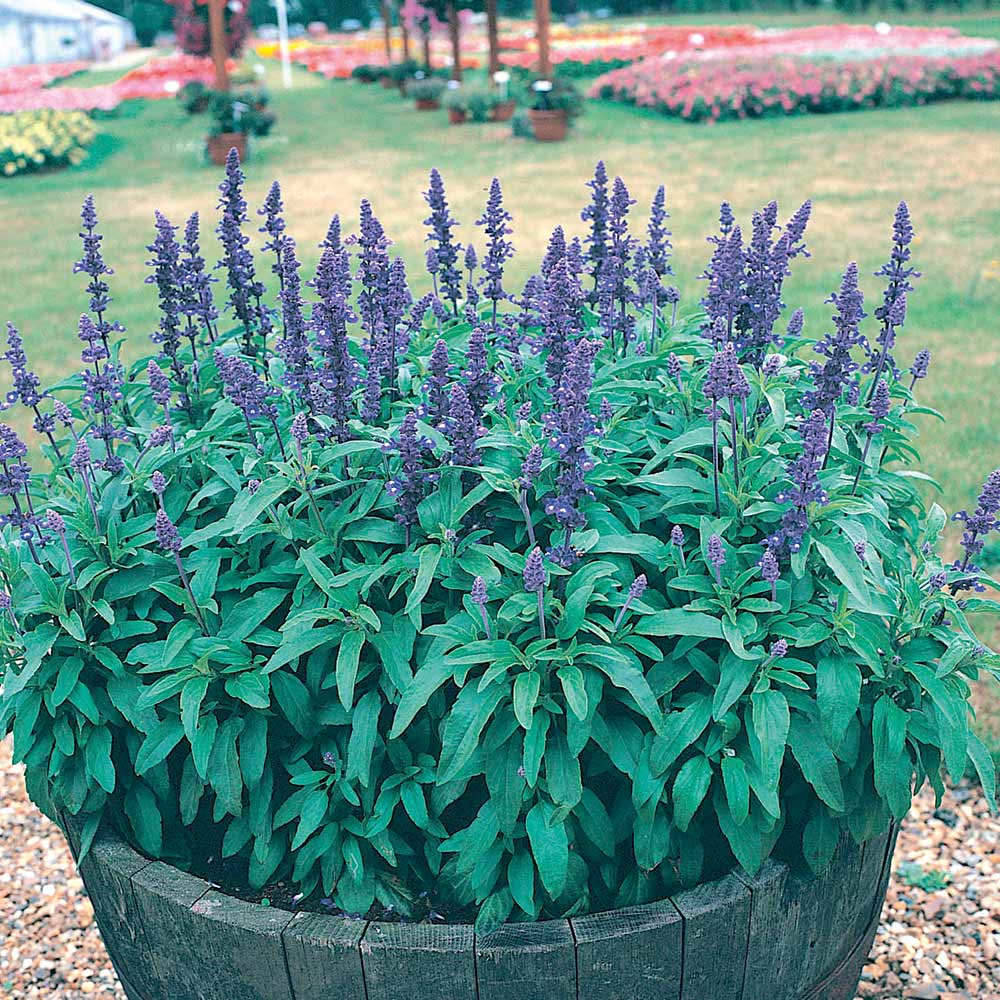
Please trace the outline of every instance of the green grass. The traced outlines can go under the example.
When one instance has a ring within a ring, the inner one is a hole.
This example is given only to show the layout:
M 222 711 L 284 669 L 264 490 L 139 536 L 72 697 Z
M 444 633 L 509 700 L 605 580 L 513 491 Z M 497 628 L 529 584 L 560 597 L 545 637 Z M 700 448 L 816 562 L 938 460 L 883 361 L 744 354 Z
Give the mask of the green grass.
M 848 260 L 858 259 L 872 305 L 881 291 L 872 273 L 886 256 L 893 209 L 900 196 L 909 201 L 919 236 L 914 257 L 924 276 L 918 284 L 898 354 L 906 362 L 925 345 L 935 356 L 924 398 L 951 418 L 947 425 L 926 419 L 922 442 L 927 471 L 942 482 L 944 502 L 951 509 L 968 504 L 987 470 L 997 464 L 996 432 L 990 404 L 998 370 L 997 312 L 1000 307 L 1000 283 L 982 276 L 991 259 L 1000 258 L 1000 161 L 996 139 L 1000 126 L 1000 104 L 952 103 L 923 108 L 699 126 L 663 119 L 628 108 L 593 102 L 568 143 L 545 145 L 512 139 L 505 125 L 449 127 L 443 113 L 418 113 L 392 91 L 342 82 L 331 83 L 296 71 L 294 90 L 285 92 L 274 78 L 275 135 L 255 143 L 247 168 L 249 201 L 258 206 L 272 177 L 282 181 L 290 228 L 309 267 L 331 214 L 340 212 L 348 229 L 355 224 L 359 199 L 368 196 L 411 268 L 420 263 L 426 174 L 434 164 L 442 170 L 464 237 L 473 234 L 489 177 L 498 174 L 515 217 L 516 273 L 522 279 L 535 267 L 554 224 L 578 233 L 587 180 L 598 157 L 624 177 L 644 210 L 658 182 L 667 184 L 676 249 L 675 265 L 688 308 L 695 306 L 718 203 L 730 198 L 742 218 L 774 196 L 786 216 L 806 196 L 816 202 L 809 241 L 813 256 L 799 265 L 786 299 L 806 307 L 807 329 L 818 336 L 827 329 L 830 308 L 823 304 Z M 189 119 L 174 101 L 133 102 L 105 121 L 87 162 L 78 169 L 5 181 L 0 189 L 0 224 L 8 237 L 0 315 L 21 327 L 43 380 L 56 380 L 76 364 L 75 320 L 85 304 L 82 280 L 70 272 L 78 251 L 77 211 L 88 191 L 96 195 L 113 276 L 114 315 L 127 325 L 133 354 L 142 350 L 155 322 L 155 292 L 142 282 L 154 207 L 180 223 L 195 208 L 203 213 L 210 253 L 218 171 L 205 164 L 202 152 L 205 118 Z

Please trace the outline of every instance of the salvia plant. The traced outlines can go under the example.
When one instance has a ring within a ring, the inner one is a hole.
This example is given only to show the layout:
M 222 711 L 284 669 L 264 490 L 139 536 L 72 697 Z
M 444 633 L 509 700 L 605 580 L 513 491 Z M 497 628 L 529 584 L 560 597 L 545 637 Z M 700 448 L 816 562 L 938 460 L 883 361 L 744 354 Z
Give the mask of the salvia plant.
M 248 208 L 235 151 L 220 189 L 217 266 L 205 263 L 206 227 L 155 216 L 148 269 L 160 309 L 149 358 L 124 363 L 112 272 L 91 198 L 82 214 L 80 372 L 46 392 L 32 372 L 30 339 L 8 326 L 9 407 L 21 406 L 50 467 L 40 470 L 14 428 L 2 425 L 2 732 L 10 731 L 34 798 L 81 830 L 85 850 L 104 817 L 149 855 L 194 869 L 222 856 L 255 888 L 283 879 L 347 912 L 419 917 L 427 897 L 453 918 L 476 912 L 481 927 L 651 901 L 737 865 L 752 873 L 773 853 L 822 870 L 842 836 L 869 839 L 905 815 L 915 788 L 961 777 L 971 762 L 993 804 L 994 765 L 970 725 L 969 686 L 980 671 L 997 672 L 1000 658 L 980 644 L 967 616 L 999 610 L 979 555 L 1000 524 L 1000 469 L 990 474 L 946 560 L 936 552 L 947 515 L 923 499 L 913 440 L 930 355 L 905 337 L 906 301 L 918 286 L 908 210 L 899 205 L 874 307 L 852 263 L 823 309 L 788 311 L 781 292 L 793 262 L 805 260 L 808 202 L 783 224 L 771 202 L 744 229 L 724 204 L 699 292 L 679 315 L 663 188 L 647 213 L 599 164 L 581 240 L 556 230 L 538 271 L 517 291 L 508 272 L 516 245 L 499 181 L 493 180 L 481 217 L 460 228 L 435 170 L 426 189 L 427 275 L 412 280 L 368 201 L 352 236 L 333 218 L 315 275 L 303 274 L 276 185 L 257 216 Z

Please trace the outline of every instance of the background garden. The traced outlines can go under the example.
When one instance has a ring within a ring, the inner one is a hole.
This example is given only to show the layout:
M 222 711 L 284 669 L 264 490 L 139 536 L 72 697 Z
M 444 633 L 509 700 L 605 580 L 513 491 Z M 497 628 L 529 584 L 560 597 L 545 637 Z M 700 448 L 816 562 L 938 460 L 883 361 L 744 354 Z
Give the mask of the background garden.
M 920 449 L 947 510 L 964 508 L 997 458 L 995 384 L 1000 368 L 1000 15 L 994 9 L 838 6 L 714 11 L 695 5 L 639 14 L 626 3 L 601 19 L 555 8 L 552 34 L 553 77 L 587 95 L 566 141 L 542 144 L 512 122 L 468 120 L 453 126 L 444 110 L 420 112 L 409 95 L 378 81 L 407 55 L 423 61 L 422 28 L 447 101 L 453 42 L 441 11 L 393 13 L 389 53 L 381 27 L 345 32 L 314 29 L 291 41 L 291 87 L 283 79 L 279 46 L 266 27 L 274 11 L 253 2 L 246 13 L 247 40 L 228 65 L 238 93 L 265 119 L 245 164 L 248 202 L 256 208 L 277 177 L 307 274 L 313 271 L 330 216 L 338 212 L 348 233 L 356 228 L 358 202 L 367 196 L 412 271 L 422 262 L 421 195 L 430 166 L 441 169 L 455 216 L 471 231 L 491 176 L 499 176 L 515 230 L 514 284 L 527 278 L 555 225 L 580 215 L 596 159 L 627 178 L 640 206 L 666 183 L 678 285 L 689 290 L 705 266 L 721 200 L 730 200 L 740 216 L 776 197 L 785 213 L 812 197 L 811 254 L 785 286 L 788 303 L 819 302 L 835 290 L 847 259 L 856 256 L 869 295 L 890 241 L 887 222 L 898 199 L 907 199 L 917 230 L 914 263 L 928 278 L 909 304 L 909 345 L 931 350 L 935 375 L 923 390 L 926 404 L 953 416 L 949 423 L 924 422 Z M 212 87 L 216 75 L 208 55 L 177 52 L 160 34 L 173 15 L 164 5 L 145 0 L 128 6 L 145 47 L 106 64 L 85 61 L 0 69 L 0 225 L 8 240 L 0 272 L 0 316 L 23 331 L 43 385 L 73 369 L 82 292 L 71 263 L 78 258 L 78 206 L 93 192 L 101 214 L 117 315 L 136 343 L 156 327 L 156 288 L 141 290 L 154 207 L 176 221 L 196 210 L 211 219 L 218 169 L 205 160 L 213 108 L 192 115 L 177 94 L 188 83 Z M 1000 871 L 1000 828 L 988 824 L 975 789 L 966 789 L 942 818 L 923 800 L 899 860 L 908 864 L 884 915 L 895 936 L 914 940 L 890 956 L 885 942 L 862 988 L 868 996 L 997 996 L 999 925 L 980 920 Z M 15 778 L 0 781 L 0 839 L 21 845 L 25 855 L 13 866 L 0 857 L 0 928 L 14 944 L 0 962 L 0 997 L 117 995 L 90 933 L 82 932 L 75 888 L 61 883 L 67 861 L 27 816 Z M 540 99 L 528 84 L 539 53 L 529 12 L 500 5 L 501 88 L 527 106 Z M 500 94 L 488 79 L 489 37 L 481 16 L 470 11 L 461 18 L 462 93 Z M 370 21 L 383 13 L 342 1 L 293 9 L 297 21 Z M 1000 756 L 1000 703 L 995 690 L 982 689 L 979 725 L 986 740 Z M 943 908 L 958 915 L 937 941 L 927 927 Z M 827 330 L 828 314 L 813 307 L 805 321 L 815 337 Z M 996 545 L 982 557 L 988 571 L 1000 567 Z M 680 302 L 681 314 L 699 309 L 694 299 Z M 44 942 L 50 924 L 63 938 Z

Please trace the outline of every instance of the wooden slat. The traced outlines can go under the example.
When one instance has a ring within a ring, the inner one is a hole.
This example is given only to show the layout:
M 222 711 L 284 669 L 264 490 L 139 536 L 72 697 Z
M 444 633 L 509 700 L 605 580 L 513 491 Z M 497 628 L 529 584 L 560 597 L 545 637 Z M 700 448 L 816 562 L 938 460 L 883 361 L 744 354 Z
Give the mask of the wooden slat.
M 360 943 L 367 925 L 365 921 L 312 913 L 298 913 L 284 930 L 283 935 L 289 978 L 296 1000 L 310 1000 L 314 998 L 336 998 L 340 1000 L 365 1000 L 364 978 L 360 952 Z
M 282 933 L 293 917 L 288 912 L 241 901 L 212 890 L 207 882 L 157 862 L 135 876 L 136 898 L 152 951 L 152 964 L 161 983 L 161 997 L 177 1000 L 293 1000 L 285 965 Z
M 669 901 L 572 918 L 570 922 L 576 939 L 579 993 L 580 1000 L 678 1000 L 681 994 L 683 942 L 682 917 L 674 905 Z
M 750 892 L 740 880 L 731 874 L 712 882 L 686 890 L 671 898 L 684 919 L 683 971 L 681 1000 L 741 1000 L 750 914 Z
M 573 935 L 569 922 L 565 920 L 550 920 L 537 923 L 506 924 L 492 934 L 476 939 L 476 966 L 480 1000 L 577 1000 L 577 967 Z
M 402 1000 L 411 992 L 421 1000 L 474 1000 L 476 993 L 474 933 L 470 925 L 442 925 L 371 923 L 367 927 L 360 946 L 368 1000 Z
M 94 909 L 96 921 L 114 968 L 121 978 L 128 981 L 129 998 L 141 999 L 159 984 L 148 968 L 148 944 L 141 921 L 138 917 L 132 882 L 132 878 L 152 863 L 134 851 L 115 834 L 99 833 L 87 855 L 78 864 L 79 871 Z
M 885 851 L 884 838 L 863 849 L 846 836 L 838 848 L 829 871 L 817 877 L 806 871 L 791 871 L 782 863 L 768 861 L 752 881 L 743 876 L 753 898 L 743 1000 L 766 996 L 771 1000 L 795 1000 L 834 969 L 855 949 L 869 922 L 879 883 Z

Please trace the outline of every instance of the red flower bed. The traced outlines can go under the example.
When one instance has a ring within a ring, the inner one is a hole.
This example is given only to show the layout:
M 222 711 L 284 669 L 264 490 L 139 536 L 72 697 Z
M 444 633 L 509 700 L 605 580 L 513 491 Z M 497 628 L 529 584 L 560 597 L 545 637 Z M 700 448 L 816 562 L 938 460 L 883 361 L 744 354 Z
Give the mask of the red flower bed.
M 26 72 L 8 79 L 6 71 L 0 76 L 0 113 L 45 109 L 95 111 L 111 111 L 123 101 L 136 98 L 156 99 L 173 96 L 182 84 L 194 80 L 210 84 L 215 76 L 210 59 L 177 53 L 152 59 L 130 71 L 114 83 L 91 87 L 71 87 L 49 88 L 43 84 L 68 74 L 65 70 L 68 65 L 73 73 L 86 68 L 89 64 L 62 64 L 63 72 L 46 80 L 44 71 L 60 67 L 19 67 Z M 13 86 L 20 78 L 22 87 Z
M 842 62 L 805 60 L 792 58 L 776 59 L 651 60 L 607 73 L 594 83 L 589 96 L 615 99 L 694 122 L 815 112 L 835 112 L 864 108 L 908 106 L 955 98 L 987 100 L 1000 98 L 1000 49 L 984 54 L 954 58 L 904 55 Z

